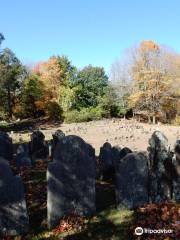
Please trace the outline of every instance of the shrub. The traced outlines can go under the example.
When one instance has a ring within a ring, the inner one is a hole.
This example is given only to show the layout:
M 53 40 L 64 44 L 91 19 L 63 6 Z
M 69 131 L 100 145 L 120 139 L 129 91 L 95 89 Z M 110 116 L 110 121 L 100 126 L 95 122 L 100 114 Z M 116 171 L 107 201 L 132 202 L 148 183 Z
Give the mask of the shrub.
M 180 123 L 180 115 L 177 115 L 173 122 L 173 124 L 178 125 L 179 127 Z
M 129 110 L 128 108 L 124 108 L 120 105 L 114 105 L 113 107 L 112 105 L 111 112 L 111 117 L 124 117 L 127 113 Z
M 83 108 L 79 111 L 77 110 L 73 110 L 64 114 L 65 120 L 65 122 L 69 123 L 76 122 L 85 122 L 94 120 L 98 120 L 102 118 L 103 117 L 103 113 L 102 109 L 98 107 L 94 108 L 90 107 L 91 108 Z
M 15 106 L 13 110 L 13 115 L 15 119 L 19 119 L 18 118 L 22 119 L 26 117 L 26 114 L 22 105 L 19 104 Z
M 59 105 L 58 103 L 54 102 L 48 102 L 46 108 L 47 114 L 50 119 L 55 120 L 61 120 L 62 122 L 63 118 L 63 113 L 62 109 Z
M 7 118 L 7 114 L 3 111 L 0 110 L 0 121 L 8 119 Z

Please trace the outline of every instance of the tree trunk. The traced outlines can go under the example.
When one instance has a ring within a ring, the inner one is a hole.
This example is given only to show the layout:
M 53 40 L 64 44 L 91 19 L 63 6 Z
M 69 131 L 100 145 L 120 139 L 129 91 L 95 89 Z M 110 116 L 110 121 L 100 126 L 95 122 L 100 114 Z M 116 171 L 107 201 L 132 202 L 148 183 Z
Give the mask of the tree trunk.
M 148 123 L 151 124 L 151 116 L 148 115 Z
M 8 96 L 8 106 L 9 118 L 12 119 L 12 109 L 11 98 L 11 94 L 9 86 L 7 90 Z
M 156 117 L 157 116 L 153 115 L 153 124 L 156 124 Z

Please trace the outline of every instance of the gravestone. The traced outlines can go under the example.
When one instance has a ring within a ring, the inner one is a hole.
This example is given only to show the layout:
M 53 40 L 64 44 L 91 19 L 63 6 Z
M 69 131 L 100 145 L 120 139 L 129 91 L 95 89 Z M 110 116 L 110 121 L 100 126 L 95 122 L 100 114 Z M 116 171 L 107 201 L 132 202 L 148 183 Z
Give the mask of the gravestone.
M 119 154 L 119 158 L 120 160 L 126 156 L 127 154 L 132 153 L 132 150 L 127 147 L 123 147 L 125 148 L 122 148 Z
M 131 209 L 141 206 L 146 203 L 148 202 L 148 161 L 146 156 L 142 153 L 129 153 L 123 158 L 121 160 L 118 164 L 116 170 L 116 196 L 118 208 L 119 207 Z
M 180 204 L 180 140 L 177 140 L 175 145 L 174 152 L 175 153 L 173 159 L 173 192 L 174 198 L 178 204 L 179 202 Z
M 51 154 L 53 158 L 54 151 L 57 144 L 64 136 L 65 138 L 65 135 L 62 130 L 58 130 L 51 136 L 53 137 L 52 142 L 52 149 L 51 150 L 52 154 Z
M 112 148 L 113 162 L 114 168 L 116 168 L 121 159 L 127 155 L 128 153 L 132 153 L 131 149 L 130 149 L 127 147 L 122 148 L 122 150 L 119 146 L 115 146 Z
M 7 133 L 3 132 L 0 131 L 0 157 L 1 157 L 9 161 L 11 161 L 13 157 L 13 149 L 12 140 Z
M 28 230 L 29 221 L 27 213 L 26 204 L 24 193 L 24 189 L 22 181 L 20 177 L 18 176 L 13 176 L 13 174 L 11 170 L 8 162 L 2 158 L 0 158 L 0 236 L 15 235 L 20 235 L 26 233 Z
M 65 135 L 62 130 L 58 130 L 52 135 L 53 137 L 53 142 L 54 148 L 60 139 L 61 140 L 64 136 L 65 138 Z
M 43 159 L 48 157 L 49 151 L 48 147 L 45 141 L 45 137 L 43 133 L 41 131 L 37 130 L 33 132 L 31 136 L 30 149 L 30 153 L 33 159 Z
M 73 211 L 80 215 L 92 215 L 95 211 L 95 152 L 93 148 L 88 144 L 84 140 L 77 136 L 70 135 L 62 138 L 58 142 L 55 149 L 53 162 L 48 164 L 47 179 L 47 187 L 48 191 L 47 198 L 48 220 L 48 225 L 50 228 L 55 227 L 63 216 L 68 214 Z
M 32 166 L 29 150 L 29 144 L 27 143 L 22 143 L 24 144 L 20 144 L 17 148 L 16 155 L 16 165 L 18 169 L 22 167 L 28 167 Z
M 102 173 L 103 179 L 105 180 L 112 179 L 114 175 L 113 157 L 113 153 L 111 144 L 107 142 L 106 141 L 100 149 L 99 160 L 99 161 Z
M 119 160 L 119 156 L 121 149 L 118 145 L 114 146 L 112 148 L 112 160 L 114 168 L 116 168 L 117 165 Z
M 168 141 L 168 140 L 164 135 L 164 134 L 159 131 L 155 131 L 149 141 L 149 147 L 148 147 L 150 163 L 149 162 L 150 168 L 150 201 L 153 202 L 159 202 L 167 200 L 170 200 L 172 197 L 172 156 L 169 150 Z

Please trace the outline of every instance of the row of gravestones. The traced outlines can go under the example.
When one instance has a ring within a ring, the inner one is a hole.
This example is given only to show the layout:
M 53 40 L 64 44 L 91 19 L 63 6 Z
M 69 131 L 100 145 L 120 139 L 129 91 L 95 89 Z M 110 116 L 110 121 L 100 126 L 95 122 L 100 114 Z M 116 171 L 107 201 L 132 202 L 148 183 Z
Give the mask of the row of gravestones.
M 117 202 L 119 206 L 124 206 L 128 208 L 134 208 L 142 205 L 148 202 L 153 202 L 157 203 L 174 199 L 176 202 L 180 202 L 180 140 L 176 141 L 175 148 L 172 152 L 169 147 L 167 138 L 159 131 L 155 131 L 149 141 L 149 145 L 147 153 L 145 152 L 133 152 L 128 148 L 113 147 L 108 143 L 106 143 L 101 147 L 99 159 L 103 175 L 103 178 L 111 178 L 115 177 L 116 191 Z
M 134 153 L 128 148 L 121 149 L 118 147 L 111 147 L 110 143 L 105 143 L 101 149 L 99 158 L 102 168 L 103 175 L 106 177 L 110 174 L 115 174 L 116 194 L 118 206 L 132 208 L 137 207 L 149 202 L 157 202 L 175 198 L 178 203 L 180 199 L 180 141 L 177 141 L 174 154 L 169 150 L 166 137 L 161 132 L 155 132 L 152 136 L 149 142 L 149 156 L 144 153 Z M 59 219 L 70 212 L 74 211 L 81 215 L 87 215 L 95 213 L 96 208 L 95 203 L 95 187 L 96 169 L 95 150 L 81 138 L 76 136 L 66 136 L 60 131 L 53 136 L 52 146 L 53 160 L 48 166 L 47 173 L 47 199 L 48 221 L 49 228 L 58 225 Z M 8 135 L 4 133 L 0 133 L 0 229 L 0 235 L 14 235 L 21 234 L 28 231 L 29 220 L 26 205 L 22 180 L 19 176 L 14 176 L 7 160 L 11 160 L 12 154 L 12 142 Z M 44 140 L 44 136 L 41 132 L 37 131 L 33 133 L 28 149 L 30 158 L 41 157 L 47 157 L 48 147 Z

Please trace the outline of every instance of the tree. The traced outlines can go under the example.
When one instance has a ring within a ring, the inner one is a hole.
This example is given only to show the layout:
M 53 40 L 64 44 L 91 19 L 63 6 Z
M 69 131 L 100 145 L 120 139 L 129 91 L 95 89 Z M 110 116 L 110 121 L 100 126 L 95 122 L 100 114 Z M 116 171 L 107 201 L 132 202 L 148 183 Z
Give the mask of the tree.
M 128 61 L 127 60 L 127 56 L 125 55 L 123 55 L 123 61 L 122 59 L 118 59 L 112 64 L 111 68 L 110 77 L 110 81 L 112 89 L 112 90 L 114 93 L 114 111 L 116 111 L 116 115 L 119 116 L 124 115 L 128 112 L 129 108 L 128 101 L 129 95 L 131 94 L 132 88 L 132 80 L 130 76 L 130 65 Z
M 76 67 L 72 65 L 70 60 L 65 56 L 59 56 L 57 57 L 61 70 L 61 75 L 60 75 L 62 83 L 64 84 L 62 85 L 69 85 L 73 80 L 76 77 L 77 71 Z
M 94 67 L 90 65 L 78 72 L 77 77 L 73 82 L 73 87 L 76 87 L 76 94 L 75 99 L 74 108 L 77 109 L 92 107 L 97 107 L 101 98 L 105 95 L 106 89 L 108 86 L 108 78 L 103 68 L 99 67 Z
M 34 71 L 35 72 L 39 75 L 42 81 L 43 81 L 46 88 L 51 94 L 51 98 L 58 103 L 59 103 L 60 99 L 60 94 L 59 94 L 61 86 L 67 86 L 72 79 L 77 69 L 73 66 L 71 64 L 67 57 L 63 56 L 51 56 L 47 62 L 45 62 L 41 63 L 35 66 Z
M 131 76 L 134 82 L 134 87 L 132 95 L 130 97 L 130 104 L 135 110 L 146 111 L 148 116 L 153 118 L 153 123 L 155 123 L 157 114 L 162 114 L 162 106 L 164 101 L 171 97 L 169 94 L 169 90 L 172 89 L 173 84 L 171 80 L 172 74 L 170 70 L 170 66 L 169 57 L 173 55 L 170 52 L 166 51 L 159 45 L 152 41 L 143 41 L 134 53 L 133 58 L 133 62 L 131 68 Z
M 6 48 L 7 49 L 4 49 L 0 55 L 0 87 L 1 95 L 4 96 L 4 102 L 2 102 L 4 108 L 8 113 L 9 118 L 12 118 L 12 114 L 13 112 L 12 110 L 15 103 L 15 98 L 18 91 L 22 83 L 22 81 L 25 71 L 24 67 L 22 65 L 18 59 L 15 55 L 11 50 Z
M 0 46 L 2 42 L 4 39 L 5 39 L 3 34 L 1 32 L 0 35 Z
M 22 93 L 21 102 L 24 116 L 27 117 L 36 117 L 38 111 L 45 112 L 45 107 L 46 103 L 45 98 L 45 88 L 43 82 L 41 81 L 40 80 L 38 76 L 34 74 L 30 74 L 28 78 L 25 79 Z

